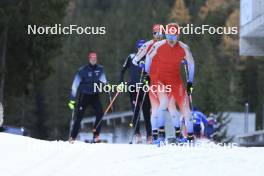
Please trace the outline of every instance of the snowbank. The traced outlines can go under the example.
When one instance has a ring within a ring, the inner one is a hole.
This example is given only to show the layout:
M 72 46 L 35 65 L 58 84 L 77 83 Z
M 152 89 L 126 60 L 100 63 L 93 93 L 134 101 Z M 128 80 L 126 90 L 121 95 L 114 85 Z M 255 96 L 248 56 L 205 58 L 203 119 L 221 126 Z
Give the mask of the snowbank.
M 108 144 L 87 144 L 79 142 L 72 144 L 61 141 L 45 141 L 19 136 L 2 133 L 0 133 L 0 154 L 1 158 L 0 169 L 0 175 L 5 176 L 98 176 L 142 176 L 150 175 L 153 176 L 200 176 L 219 176 L 262 176 L 264 172 L 264 148 L 244 148 L 238 147 L 232 148 L 210 148 L 200 147 L 192 148 L 171 146 L 159 148 L 151 145 Z

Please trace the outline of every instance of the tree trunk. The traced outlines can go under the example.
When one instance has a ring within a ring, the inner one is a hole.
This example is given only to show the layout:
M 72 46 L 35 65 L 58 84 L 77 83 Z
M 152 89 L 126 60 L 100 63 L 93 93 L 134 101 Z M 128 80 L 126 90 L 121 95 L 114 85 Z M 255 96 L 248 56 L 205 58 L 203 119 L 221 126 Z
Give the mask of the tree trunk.
M 1 53 L 0 60 L 0 64 L 1 62 L 0 67 L 0 103 L 1 101 L 3 105 L 4 97 L 4 87 L 5 81 L 6 65 L 6 56 L 7 42 L 8 28 L 7 25 L 3 31 L 1 39 L 2 40 L 0 44 L 0 55 Z

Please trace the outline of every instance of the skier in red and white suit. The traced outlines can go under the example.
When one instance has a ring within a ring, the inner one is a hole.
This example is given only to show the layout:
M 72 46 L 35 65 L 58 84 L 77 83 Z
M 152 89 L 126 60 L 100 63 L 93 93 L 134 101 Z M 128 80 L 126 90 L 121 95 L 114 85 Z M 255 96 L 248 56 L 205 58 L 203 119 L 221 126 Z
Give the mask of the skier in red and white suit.
M 194 62 L 193 57 L 189 48 L 187 45 L 180 41 L 178 41 L 179 35 L 179 26 L 175 23 L 171 23 L 167 25 L 168 29 L 165 33 L 166 35 L 166 40 L 159 41 L 154 44 L 151 49 L 148 53 L 146 57 L 145 69 L 150 75 L 151 85 L 156 87 L 167 86 L 171 86 L 171 92 L 160 91 L 156 91 L 157 96 L 159 101 L 158 114 L 159 136 L 159 140 L 165 140 L 165 133 L 164 129 L 165 125 L 165 116 L 166 110 L 169 106 L 170 99 L 173 97 L 176 101 L 179 108 L 181 112 L 185 118 L 185 125 L 186 125 L 188 134 L 187 139 L 192 141 L 193 137 L 193 123 L 191 119 L 191 111 L 189 105 L 189 101 L 188 97 L 192 92 L 193 88 L 192 85 L 194 74 Z M 187 82 L 187 92 L 181 77 L 180 73 L 181 63 L 184 58 L 187 62 L 189 76 Z
M 161 31 L 161 25 L 159 24 L 154 24 L 152 30 L 153 35 L 153 39 L 147 42 L 141 47 L 136 55 L 133 60 L 133 64 L 138 65 L 139 61 L 144 60 L 146 55 L 150 50 L 153 45 L 157 42 L 162 40 L 163 39 L 163 35 Z M 153 140 L 157 140 L 158 136 L 158 131 L 162 130 L 159 130 L 158 113 L 159 101 L 156 94 L 153 94 L 153 92 L 149 91 L 149 96 L 151 104 L 151 122 L 152 130 Z M 169 101 L 168 111 L 169 111 L 171 118 L 172 116 L 172 121 L 175 128 L 175 133 L 176 137 L 180 137 L 181 135 L 180 125 L 180 121 L 179 117 L 181 116 L 175 105 L 175 100 L 172 96 Z

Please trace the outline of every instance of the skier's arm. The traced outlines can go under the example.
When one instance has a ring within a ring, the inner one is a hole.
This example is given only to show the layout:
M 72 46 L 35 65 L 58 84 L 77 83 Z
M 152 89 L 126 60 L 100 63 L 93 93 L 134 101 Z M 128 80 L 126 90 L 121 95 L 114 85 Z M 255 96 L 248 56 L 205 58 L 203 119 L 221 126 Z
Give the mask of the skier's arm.
M 155 56 L 157 52 L 154 46 L 153 46 L 149 52 L 148 52 L 146 56 L 145 66 L 145 70 L 149 75 L 150 71 L 150 67 L 152 62 L 153 57 Z
M 142 46 L 141 47 L 136 55 L 133 59 L 132 63 L 135 65 L 138 65 L 138 62 L 147 54 L 149 46 L 151 42 L 149 42 L 151 41 L 147 42 Z
M 99 81 L 103 83 L 104 84 L 108 84 L 108 82 L 105 74 L 104 71 L 103 71 L 99 78 Z
M 181 42 L 180 41 L 180 45 L 184 48 L 185 52 L 185 59 L 187 63 L 188 74 L 187 81 L 187 95 L 190 96 L 191 96 L 191 95 L 193 91 L 193 87 L 194 71 L 194 60 L 191 52 L 189 47 Z
M 194 60 L 191 52 L 189 47 L 188 46 L 186 54 L 186 58 L 185 58 L 187 61 L 189 74 L 188 77 L 188 82 L 193 82 L 194 74 L 194 66 L 195 68 L 194 64 Z
M 75 99 L 77 94 L 78 88 L 80 84 L 81 80 L 81 78 L 79 74 L 79 72 L 75 75 L 74 80 L 72 85 L 70 99 L 73 100 Z
M 124 76 L 124 75 L 126 71 L 130 66 L 131 60 L 131 56 L 129 55 L 126 59 L 122 67 L 122 68 L 119 79 L 119 83 L 123 82 Z
M 184 50 L 185 52 L 185 58 L 187 62 L 188 72 L 189 72 L 188 77 L 187 83 L 188 82 L 193 83 L 194 75 L 195 64 L 194 61 L 192 54 L 189 47 L 185 44 L 181 42 L 180 43 L 180 44 Z

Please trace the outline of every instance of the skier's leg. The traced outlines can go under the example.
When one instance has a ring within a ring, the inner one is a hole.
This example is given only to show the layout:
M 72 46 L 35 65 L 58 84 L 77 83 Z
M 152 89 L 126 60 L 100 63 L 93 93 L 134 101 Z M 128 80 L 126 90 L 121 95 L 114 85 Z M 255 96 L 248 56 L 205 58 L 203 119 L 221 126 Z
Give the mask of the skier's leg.
M 87 95 L 83 94 L 80 94 L 77 107 L 76 112 L 77 110 L 76 119 L 75 118 L 74 122 L 71 134 L 71 138 L 74 140 L 75 140 L 78 134 L 80 126 L 81 121 L 83 118 L 84 113 L 87 106 Z
M 213 126 L 212 125 L 208 125 L 207 123 L 206 130 L 206 137 L 209 139 L 211 139 L 211 135 L 213 134 Z
M 183 115 L 182 114 L 180 118 L 181 120 L 181 132 L 184 137 L 187 137 L 187 128 L 185 124 L 185 120 Z
M 180 123 L 181 125 L 180 117 L 181 115 L 177 109 L 176 106 L 175 98 L 172 96 L 168 97 L 170 98 L 169 101 L 168 110 L 172 119 L 172 122 L 174 126 L 175 130 L 175 134 L 176 138 L 179 138 L 181 135 L 181 130 Z
M 94 137 L 95 139 L 95 137 L 99 137 L 99 135 L 101 131 L 101 124 L 102 124 L 101 122 L 98 126 L 98 124 L 101 120 L 103 116 L 103 111 L 99 96 L 99 94 L 94 94 L 93 96 L 92 94 L 90 101 L 89 101 L 93 108 L 95 112 L 96 118 L 93 129 Z
M 145 98 L 143 103 L 143 107 L 142 107 L 144 119 L 146 131 L 147 137 L 147 141 L 149 142 L 151 141 L 152 131 L 150 117 L 150 100 L 148 94 L 148 92 L 146 92 Z
M 202 137 L 201 136 L 201 125 L 199 124 L 194 124 L 193 128 L 194 136 L 198 138 Z
M 135 135 L 135 139 L 137 144 L 142 143 L 142 138 L 140 132 L 140 109 L 143 96 L 142 88 L 136 91 L 136 89 L 134 89 L 134 92 L 130 92 L 130 98 L 132 106 L 132 109 L 134 113 L 133 116 L 132 122 L 134 129 L 134 133 L 131 135 Z
M 165 92 L 159 91 L 158 93 L 157 91 L 158 98 L 160 103 L 158 109 L 158 122 L 159 130 L 159 134 L 158 134 L 160 139 L 163 140 L 165 139 L 165 118 L 167 111 L 169 101 L 168 94 Z
M 139 122 L 137 123 L 138 118 L 140 118 L 140 105 L 142 97 L 142 94 L 140 89 L 139 94 L 139 95 L 137 95 L 139 93 L 135 92 L 129 92 L 130 96 L 130 98 L 132 109 L 134 113 L 133 120 L 132 118 L 133 122 L 132 120 L 133 127 L 135 127 L 135 135 L 140 135 L 140 127 Z M 138 96 L 138 99 L 138 101 L 137 99 L 136 101 L 137 97 Z
M 193 138 L 193 123 L 191 115 L 191 109 L 190 109 L 188 96 L 183 84 L 175 85 L 172 84 L 173 94 L 174 97 L 180 109 L 180 110 L 183 115 L 185 119 L 185 124 L 187 128 L 187 132 L 188 134 L 187 138 L 190 140 L 194 139 Z
M 152 91 L 149 91 L 149 97 L 151 105 L 151 122 L 152 132 L 153 140 L 157 140 L 158 138 L 158 109 L 159 103 L 158 99 Z
M 200 137 L 204 137 L 205 133 L 205 127 L 204 123 L 201 123 L 201 127 L 200 125 L 201 128 L 200 133 Z

